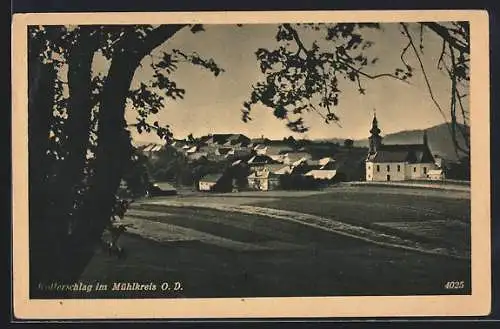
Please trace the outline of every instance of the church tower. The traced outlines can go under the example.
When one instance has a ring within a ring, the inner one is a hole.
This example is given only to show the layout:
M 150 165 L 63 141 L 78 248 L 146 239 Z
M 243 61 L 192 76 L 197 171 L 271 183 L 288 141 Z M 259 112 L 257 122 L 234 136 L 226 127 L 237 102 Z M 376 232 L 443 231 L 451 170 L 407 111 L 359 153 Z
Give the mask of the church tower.
M 379 148 L 382 144 L 382 138 L 380 135 L 381 130 L 378 127 L 378 123 L 375 112 L 374 115 L 372 123 L 372 127 L 370 131 L 371 135 L 369 138 L 369 153 L 370 155 L 376 153 Z

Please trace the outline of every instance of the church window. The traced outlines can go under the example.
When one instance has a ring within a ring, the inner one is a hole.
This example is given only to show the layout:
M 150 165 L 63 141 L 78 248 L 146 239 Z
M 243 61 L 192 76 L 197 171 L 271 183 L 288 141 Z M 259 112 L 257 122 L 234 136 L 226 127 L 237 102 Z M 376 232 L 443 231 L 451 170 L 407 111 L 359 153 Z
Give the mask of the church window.
M 400 172 L 401 170 L 401 166 L 399 165 L 397 165 L 397 171 Z
M 427 174 L 427 167 L 425 167 L 423 168 L 424 174 Z
M 391 171 L 390 170 L 390 165 L 387 165 L 387 172 Z
M 377 172 L 380 172 L 380 165 L 377 165 Z
M 418 168 L 414 167 L 413 170 L 413 172 L 416 172 L 416 169 Z

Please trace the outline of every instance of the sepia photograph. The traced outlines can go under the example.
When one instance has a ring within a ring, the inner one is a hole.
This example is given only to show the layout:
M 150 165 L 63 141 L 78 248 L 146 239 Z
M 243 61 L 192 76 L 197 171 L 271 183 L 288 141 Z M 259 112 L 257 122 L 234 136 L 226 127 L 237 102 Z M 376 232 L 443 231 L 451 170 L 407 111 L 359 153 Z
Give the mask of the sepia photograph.
M 394 15 L 370 12 L 288 14 L 213 13 L 143 14 L 99 14 L 87 21 L 88 14 L 17 16 L 13 68 L 24 87 L 14 91 L 13 126 L 20 127 L 13 139 L 14 183 L 14 289 L 37 317 L 103 314 L 103 303 L 148 303 L 155 306 L 138 317 L 160 308 L 170 318 L 176 301 L 184 308 L 199 303 L 182 316 L 287 316 L 303 302 L 302 316 L 361 315 L 396 315 L 398 307 L 410 315 L 488 314 L 490 301 L 489 208 L 489 125 L 487 43 L 478 39 L 487 31 L 487 16 L 479 11 L 409 12 Z M 89 302 L 94 312 L 62 310 Z M 124 308 L 109 315 L 129 316 Z M 216 305 L 238 304 L 234 311 Z

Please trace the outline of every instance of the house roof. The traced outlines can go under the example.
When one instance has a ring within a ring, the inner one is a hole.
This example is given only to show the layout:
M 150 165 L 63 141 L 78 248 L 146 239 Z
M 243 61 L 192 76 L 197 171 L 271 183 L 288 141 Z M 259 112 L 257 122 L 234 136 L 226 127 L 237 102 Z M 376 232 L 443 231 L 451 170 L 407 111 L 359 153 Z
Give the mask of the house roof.
M 208 182 L 215 183 L 219 181 L 223 175 L 224 174 L 219 173 L 217 174 L 208 174 L 200 179 L 200 182 Z
M 336 161 L 334 160 L 330 157 L 326 157 L 319 159 L 318 162 L 320 165 L 325 165 L 331 162 L 332 162 Z
M 295 174 L 304 174 L 312 170 L 318 170 L 322 167 L 319 165 L 308 165 L 304 163 L 302 165 L 296 166 L 292 169 L 292 172 Z
M 155 183 L 161 190 L 166 191 L 174 191 L 177 189 L 174 186 L 167 182 L 157 182 Z
M 218 150 L 219 154 L 224 155 L 231 151 L 232 149 L 229 147 L 222 147 L 218 148 Z
M 266 154 L 269 155 L 283 155 L 290 152 L 293 152 L 293 149 L 285 145 L 268 145 L 267 147 Z
M 336 170 L 311 170 L 304 175 L 307 176 L 312 176 L 316 179 L 330 179 L 334 178 L 336 174 Z
M 273 163 L 274 161 L 273 159 L 268 156 L 264 155 L 254 155 L 248 162 L 248 164 L 262 164 Z
M 188 158 L 192 160 L 197 160 L 202 158 L 206 158 L 207 157 L 207 153 L 203 152 L 194 152 L 196 153 L 192 153 L 188 154 Z
M 232 166 L 234 166 L 238 165 L 242 163 L 242 160 L 240 159 L 235 161 L 232 163 Z
M 299 159 L 293 162 L 292 161 L 292 166 L 296 167 L 297 166 L 304 164 L 307 164 L 308 162 L 307 158 L 303 157 Z
M 264 144 L 254 144 L 254 150 L 262 150 L 267 148 L 268 147 Z
M 288 152 L 286 155 L 290 162 L 294 162 L 303 158 L 309 159 L 311 156 L 309 153 L 305 152 Z
M 143 148 L 143 151 L 148 152 L 150 152 L 153 147 L 155 147 L 155 144 L 148 144 L 147 146 Z
M 266 164 L 264 168 L 268 170 L 270 172 L 275 173 L 275 172 L 280 170 L 284 168 L 289 166 L 282 164 Z
M 158 152 L 162 150 L 163 148 L 163 146 L 161 145 L 157 145 L 155 146 L 150 150 L 153 152 Z
M 306 159 L 306 162 L 308 165 L 321 166 L 321 162 L 320 164 L 319 160 L 316 160 Z
M 192 147 L 185 151 L 188 153 L 193 153 L 197 151 L 197 147 L 196 146 L 192 146 Z

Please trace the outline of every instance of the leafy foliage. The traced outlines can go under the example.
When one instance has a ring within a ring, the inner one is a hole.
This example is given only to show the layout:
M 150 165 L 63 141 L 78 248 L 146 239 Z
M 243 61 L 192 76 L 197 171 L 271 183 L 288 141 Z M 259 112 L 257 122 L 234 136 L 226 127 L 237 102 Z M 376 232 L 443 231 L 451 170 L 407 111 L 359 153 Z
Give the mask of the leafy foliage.
M 271 109 L 275 117 L 284 121 L 292 131 L 302 133 L 308 130 L 303 117 L 304 113 L 313 112 L 321 116 L 325 123 L 339 123 L 338 109 L 341 104 L 341 79 L 353 83 L 360 94 L 366 94 L 366 89 L 363 85 L 363 79 L 373 79 L 387 77 L 407 82 L 414 77 L 416 69 L 407 63 L 406 56 L 412 50 L 420 65 L 420 70 L 426 81 L 430 95 L 439 111 L 445 116 L 445 112 L 436 100 L 421 59 L 424 52 L 424 35 L 430 31 L 441 37 L 443 45 L 442 53 L 437 63 L 438 68 L 447 72 L 451 82 L 450 112 L 451 116 L 450 131 L 452 138 L 456 141 L 459 133 L 465 140 L 470 141 L 469 132 L 458 123 L 468 126 L 469 118 L 468 110 L 464 99 L 467 95 L 469 76 L 469 26 L 467 22 L 453 22 L 445 24 L 422 22 L 411 25 L 420 27 L 420 38 L 418 46 L 409 30 L 410 23 L 400 23 L 401 32 L 409 41 L 400 54 L 402 66 L 389 73 L 370 74 L 365 70 L 377 64 L 378 58 L 370 56 L 368 51 L 374 42 L 366 39 L 364 31 L 368 29 L 381 29 L 378 23 L 350 23 L 328 24 L 318 23 L 296 24 L 282 24 L 278 26 L 276 37 L 276 49 L 259 48 L 255 53 L 264 79 L 254 84 L 248 100 L 243 103 L 242 118 L 244 122 L 251 120 L 251 109 L 259 103 Z M 318 37 L 311 43 L 306 45 L 300 35 L 313 30 Z M 464 149 L 456 142 L 456 148 L 467 154 L 469 150 L 469 143 Z
M 363 68 L 377 60 L 369 57 L 364 51 L 373 44 L 369 41 L 363 39 L 360 31 L 365 28 L 379 28 L 378 24 L 295 24 L 283 24 L 278 27 L 276 38 L 278 47 L 273 50 L 262 48 L 258 49 L 255 54 L 266 80 L 255 83 L 249 100 L 243 103 L 243 118 L 244 122 L 251 120 L 250 113 L 253 105 L 260 103 L 273 109 L 273 114 L 279 119 L 287 121 L 287 125 L 293 132 L 305 132 L 309 129 L 304 124 L 302 113 L 313 111 L 321 115 L 326 123 L 336 122 L 340 120 L 335 110 L 339 105 L 340 96 L 339 79 L 345 79 L 354 83 L 360 93 L 366 92 L 361 85 L 361 77 L 371 77 L 363 72 Z M 299 35 L 299 29 L 304 30 L 311 29 L 322 32 L 323 41 L 327 42 L 323 47 L 317 39 L 310 45 L 305 45 Z

